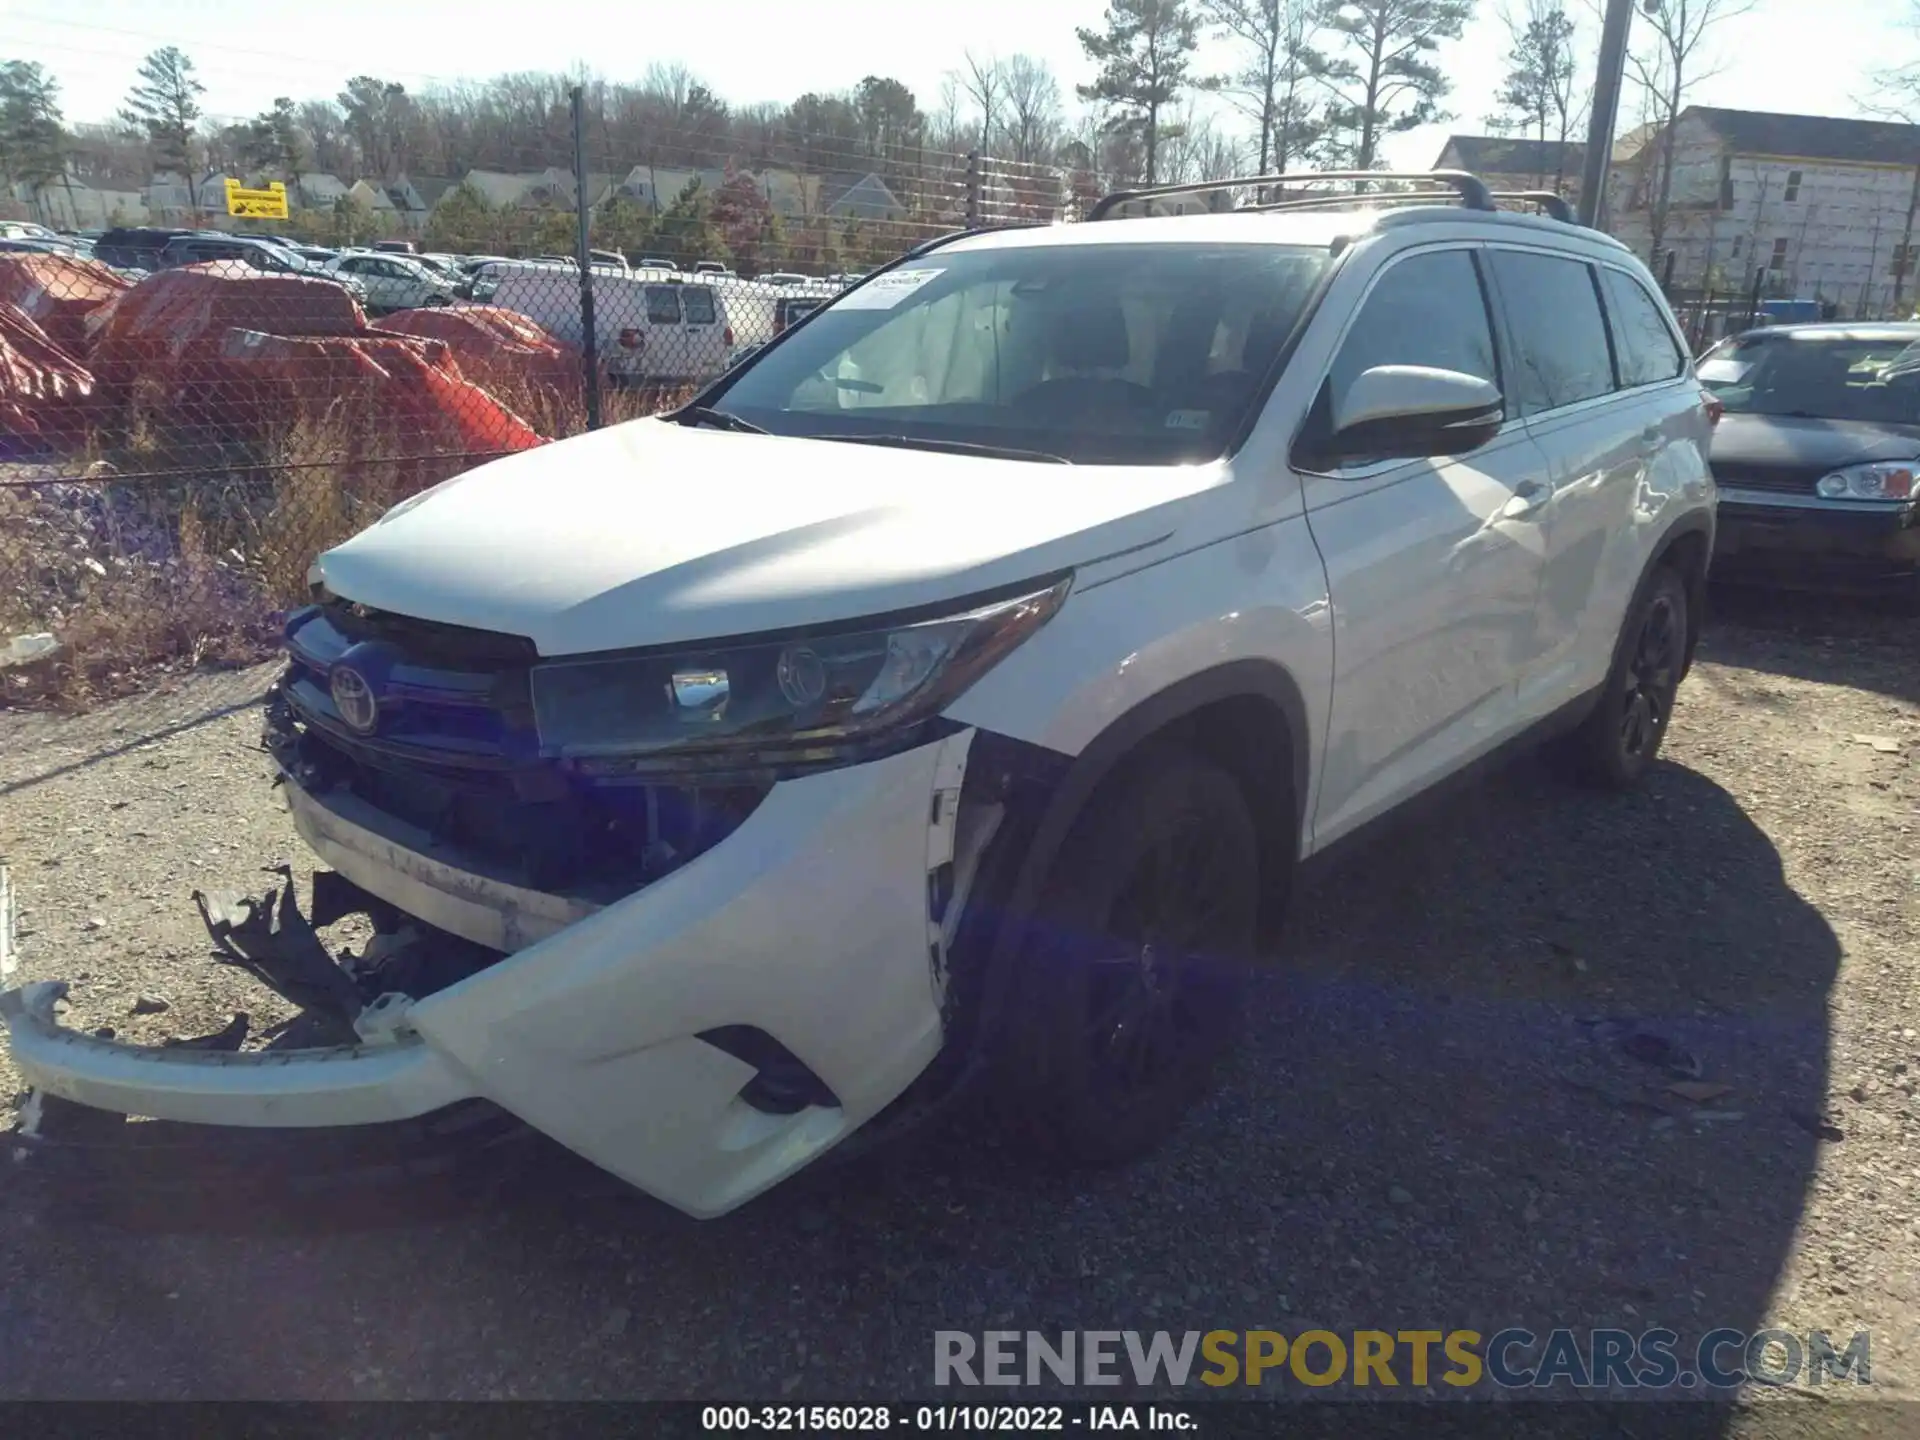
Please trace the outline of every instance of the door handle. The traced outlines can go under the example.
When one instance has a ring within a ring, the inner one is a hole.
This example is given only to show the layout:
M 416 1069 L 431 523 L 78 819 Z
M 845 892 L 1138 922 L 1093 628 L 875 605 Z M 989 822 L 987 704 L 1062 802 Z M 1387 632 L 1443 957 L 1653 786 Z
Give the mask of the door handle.
M 1502 509 L 1505 518 L 1522 518 L 1533 513 L 1549 498 L 1552 492 L 1551 487 L 1536 481 L 1523 481 L 1515 487 L 1512 496 Z

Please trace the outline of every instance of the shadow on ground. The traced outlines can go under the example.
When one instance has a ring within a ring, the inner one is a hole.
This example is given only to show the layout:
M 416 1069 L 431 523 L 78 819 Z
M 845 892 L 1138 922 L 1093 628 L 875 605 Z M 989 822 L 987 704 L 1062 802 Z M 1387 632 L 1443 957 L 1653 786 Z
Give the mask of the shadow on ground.
M 1920 614 L 1911 606 L 1887 600 L 1716 585 L 1710 598 L 1712 624 L 1703 646 L 1702 656 L 1726 664 L 1810 681 L 1853 686 L 1911 703 L 1920 703 Z

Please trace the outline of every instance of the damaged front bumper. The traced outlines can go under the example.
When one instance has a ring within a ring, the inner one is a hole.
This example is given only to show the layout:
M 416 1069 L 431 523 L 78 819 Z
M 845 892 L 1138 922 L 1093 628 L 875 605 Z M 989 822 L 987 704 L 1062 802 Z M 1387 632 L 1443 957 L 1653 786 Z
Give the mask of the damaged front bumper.
M 495 1104 L 608 1171 L 696 1217 L 723 1214 L 816 1159 L 897 1099 L 942 1050 L 950 947 L 972 874 L 998 820 L 993 805 L 960 805 L 973 731 L 962 731 L 876 761 L 777 782 L 727 838 L 621 899 L 557 893 L 526 886 L 337 790 L 321 793 L 284 781 L 296 826 L 323 861 L 382 903 L 504 956 L 431 995 L 385 997 L 355 1019 L 356 1042 L 320 1049 L 230 1053 L 135 1047 L 74 1032 L 57 1023 L 58 982 L 0 994 L 15 1060 L 29 1084 L 51 1096 L 122 1114 L 233 1127 L 333 1128 L 408 1119 L 477 1098 Z

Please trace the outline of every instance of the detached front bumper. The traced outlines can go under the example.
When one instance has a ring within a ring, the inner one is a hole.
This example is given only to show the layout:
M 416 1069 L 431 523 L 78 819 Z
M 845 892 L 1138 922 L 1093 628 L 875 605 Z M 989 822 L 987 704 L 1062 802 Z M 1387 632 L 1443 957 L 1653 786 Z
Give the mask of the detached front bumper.
M 122 1114 L 236 1127 L 334 1128 L 409 1119 L 474 1098 L 490 1101 L 610 1172 L 696 1217 L 721 1215 L 811 1162 L 895 1100 L 942 1049 L 946 946 L 968 882 L 964 869 L 991 836 L 962 837 L 960 793 L 973 734 L 969 730 L 878 761 L 779 783 L 731 836 L 680 869 L 608 905 L 523 889 L 351 802 L 287 787 L 296 824 L 319 856 L 370 893 L 431 924 L 511 954 L 445 990 L 363 1015 L 360 1044 L 325 1049 L 226 1054 L 134 1047 L 66 1030 L 53 1015 L 60 984 L 31 985 L 0 996 L 15 1059 L 28 1083 L 50 1095 Z M 753 1101 L 753 1047 L 715 1041 L 740 1034 L 767 1036 L 825 1087 L 822 1100 L 780 1112 Z M 934 914 L 936 894 L 954 913 Z

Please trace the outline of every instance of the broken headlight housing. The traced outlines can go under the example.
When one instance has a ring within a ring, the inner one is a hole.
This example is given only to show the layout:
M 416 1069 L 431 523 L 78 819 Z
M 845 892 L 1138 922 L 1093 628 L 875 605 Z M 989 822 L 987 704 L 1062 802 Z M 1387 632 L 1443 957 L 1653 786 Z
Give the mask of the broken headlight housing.
M 570 761 L 588 774 L 644 776 L 664 771 L 811 768 L 859 758 L 904 740 L 1049 619 L 1064 598 L 1070 582 L 1064 578 L 1048 586 L 932 618 L 659 652 L 544 662 L 531 670 L 531 694 L 542 754 Z

